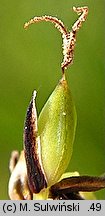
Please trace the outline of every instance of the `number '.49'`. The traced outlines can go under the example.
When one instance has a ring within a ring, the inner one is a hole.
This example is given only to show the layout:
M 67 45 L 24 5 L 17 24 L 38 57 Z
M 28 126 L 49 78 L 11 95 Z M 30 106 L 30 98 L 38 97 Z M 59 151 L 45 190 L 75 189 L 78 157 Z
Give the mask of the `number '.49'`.
M 96 211 L 101 211 L 101 203 L 92 203 L 90 207 L 91 210 Z

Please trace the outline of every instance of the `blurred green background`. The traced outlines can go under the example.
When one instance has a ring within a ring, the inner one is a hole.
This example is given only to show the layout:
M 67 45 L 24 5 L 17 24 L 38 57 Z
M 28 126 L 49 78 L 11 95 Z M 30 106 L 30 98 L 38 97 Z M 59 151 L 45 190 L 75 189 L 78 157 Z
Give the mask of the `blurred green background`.
M 41 23 L 31 26 L 27 31 L 23 29 L 23 24 L 32 17 L 46 14 L 49 15 L 56 16 L 64 22 L 66 26 L 70 29 L 72 25 L 78 16 L 72 10 L 72 6 L 83 6 L 87 5 L 89 8 L 89 14 L 87 19 L 80 30 L 77 35 L 77 41 L 75 49 L 75 53 L 74 64 L 66 71 L 68 80 L 74 99 L 76 106 L 78 118 L 78 122 L 73 154 L 68 171 L 78 171 L 82 174 L 95 175 L 103 174 L 105 165 L 104 132 L 104 124 L 105 118 L 104 111 L 104 85 L 105 81 L 104 72 L 104 51 L 103 44 L 104 36 L 103 32 L 104 18 L 104 6 L 102 0 L 52 0 L 32 0 L 4 1 L 2 0 L 0 6 L 0 199 L 9 199 L 8 194 L 8 187 L 9 173 L 8 166 L 10 155 L 12 150 L 17 149 L 20 151 L 23 147 L 23 129 L 25 113 L 31 97 L 33 90 L 36 89 L 38 93 L 37 96 L 37 108 L 39 113 L 42 107 L 61 77 L 61 71 L 60 66 L 62 58 L 62 42 L 60 33 L 49 23 Z M 97 199 L 105 199 L 105 191 L 97 192 Z

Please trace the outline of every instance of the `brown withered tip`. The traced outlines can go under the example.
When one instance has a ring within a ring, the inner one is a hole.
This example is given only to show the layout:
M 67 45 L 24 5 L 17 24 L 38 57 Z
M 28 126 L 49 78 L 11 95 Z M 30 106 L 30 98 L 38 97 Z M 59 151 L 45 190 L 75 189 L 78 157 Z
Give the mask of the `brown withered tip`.
M 31 19 L 23 25 L 26 30 L 31 24 L 37 23 L 43 21 L 50 22 L 54 24 L 57 29 L 58 29 L 62 36 L 62 40 L 63 54 L 63 60 L 61 64 L 62 74 L 64 74 L 65 69 L 67 69 L 73 62 L 74 54 L 74 50 L 76 42 L 76 34 L 78 30 L 79 30 L 82 25 L 82 23 L 86 20 L 88 13 L 88 7 L 86 6 L 82 7 L 73 7 L 73 11 L 77 13 L 79 16 L 75 23 L 73 25 L 71 31 L 68 31 L 63 22 L 60 20 L 58 18 L 47 15 L 35 17 Z
M 25 122 L 24 129 L 24 147 L 25 155 L 27 170 L 28 180 L 29 186 L 33 194 L 34 193 L 39 193 L 41 190 L 42 189 L 47 187 L 47 182 L 42 164 L 41 157 L 41 152 L 40 137 L 38 137 L 38 133 L 37 118 L 37 113 L 35 105 L 36 91 L 34 91 L 33 94 L 31 101 L 27 110 Z

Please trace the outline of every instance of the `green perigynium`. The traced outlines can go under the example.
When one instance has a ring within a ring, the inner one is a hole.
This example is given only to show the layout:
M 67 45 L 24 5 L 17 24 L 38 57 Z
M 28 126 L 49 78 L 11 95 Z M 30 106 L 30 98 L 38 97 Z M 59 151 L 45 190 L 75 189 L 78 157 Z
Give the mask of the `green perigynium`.
M 43 167 L 45 172 L 48 183 L 48 186 L 50 186 L 59 180 L 59 179 L 64 172 L 68 165 L 69 161 L 70 161 L 73 149 L 73 143 L 75 135 L 76 123 L 77 120 L 76 115 L 75 107 L 73 101 L 70 89 L 69 90 L 68 84 L 66 80 L 62 78 L 48 99 L 41 112 L 38 119 L 38 133 L 40 137 L 41 147 L 41 154 Z

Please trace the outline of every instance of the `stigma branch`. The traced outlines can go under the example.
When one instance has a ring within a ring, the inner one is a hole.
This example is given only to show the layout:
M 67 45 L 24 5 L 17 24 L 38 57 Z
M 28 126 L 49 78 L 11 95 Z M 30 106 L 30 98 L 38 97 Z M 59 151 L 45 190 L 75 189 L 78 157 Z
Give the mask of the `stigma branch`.
M 63 42 L 62 40 L 63 56 L 63 60 L 61 64 L 61 66 L 63 74 L 64 74 L 65 69 L 67 69 L 73 62 L 74 55 L 74 51 L 76 40 L 76 34 L 77 32 L 80 28 L 82 24 L 86 19 L 88 14 L 88 7 L 73 7 L 74 12 L 76 12 L 79 16 L 79 17 L 73 25 L 71 31 L 67 31 L 67 29 L 61 20 L 57 19 L 56 17 L 48 16 L 47 15 L 39 17 L 35 17 L 31 19 L 23 25 L 26 30 L 30 25 L 38 22 L 45 21 L 53 23 L 57 29 L 58 29 L 62 36 Z

